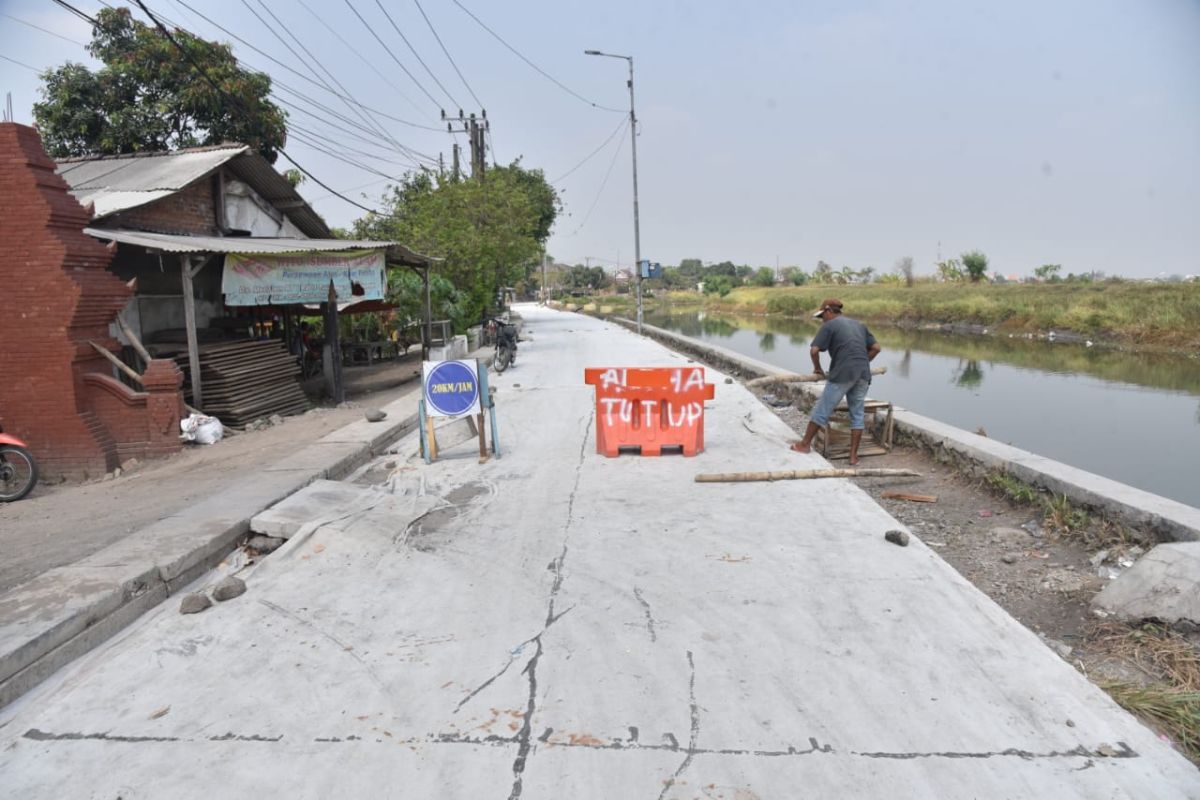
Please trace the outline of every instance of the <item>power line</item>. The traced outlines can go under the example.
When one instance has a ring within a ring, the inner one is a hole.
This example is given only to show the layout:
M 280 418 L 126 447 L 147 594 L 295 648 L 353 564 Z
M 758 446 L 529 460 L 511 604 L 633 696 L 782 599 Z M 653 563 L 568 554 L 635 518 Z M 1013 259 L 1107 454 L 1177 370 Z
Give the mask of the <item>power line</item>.
M 388 143 L 388 139 L 383 139 L 372 129 L 366 127 L 359 123 L 344 117 L 335 110 L 277 80 L 273 80 L 273 86 L 294 95 L 300 100 L 323 111 L 338 120 L 381 141 Z M 316 119 L 320 119 L 332 127 L 345 130 L 314 113 L 280 97 L 273 90 L 272 94 L 275 99 Z M 405 150 L 420 159 L 432 162 L 436 160 L 431 156 L 415 149 L 405 146 Z M 443 129 L 429 128 L 440 133 L 445 133 Z
M 462 107 L 443 85 L 402 32 L 386 9 L 380 1 L 376 0 L 376 3 L 397 33 L 437 85 L 446 95 L 454 106 Z
M 600 109 L 625 114 L 625 110 L 608 107 L 594 102 L 574 91 L 535 64 L 506 41 L 484 23 L 458 0 L 452 0 L 456 5 L 508 49 L 536 71 L 548 79 L 564 91 L 591 106 Z
M 624 136 L 622 136 L 615 150 L 613 158 L 597 193 L 583 220 L 580 224 L 569 236 L 577 235 L 586 225 L 604 190 L 623 146 L 624 140 Z
M 143 0 L 134 0 L 141 9 L 153 22 L 178 52 L 183 55 L 200 74 L 203 79 L 221 96 L 239 108 L 245 113 L 249 112 L 240 100 L 224 91 L 192 57 L 190 53 L 180 45 L 160 21 L 149 11 Z M 349 198 L 334 190 L 306 169 L 286 152 L 281 145 L 276 150 L 300 171 L 320 186 L 346 202 L 365 211 L 376 214 L 381 214 L 378 210 L 371 208 Z
M 354 191 L 384 182 L 386 180 L 391 180 L 388 178 L 382 178 L 342 190 L 344 192 Z M 313 198 L 311 202 L 315 202 L 333 196 L 331 193 Z
M 355 101 L 346 88 L 310 51 L 266 4 L 265 0 L 257 0 L 263 8 L 326 76 L 346 95 L 343 101 L 351 111 L 370 128 L 374 129 L 379 135 L 399 152 L 404 152 L 404 147 L 397 141 L 377 122 L 354 107 Z M 257 14 L 247 0 L 242 0 L 243 5 L 255 15 L 287 49 L 321 81 L 329 91 L 334 92 L 312 66 L 289 45 L 286 40 Z
M 440 109 L 441 105 L 415 77 L 387 45 L 383 41 L 367 21 L 362 16 L 349 0 L 344 0 L 347 6 L 353 11 L 356 16 L 397 64 L 435 105 Z
M 304 80 L 340 98 L 345 99 L 342 95 L 331 90 L 317 81 L 267 53 L 195 9 L 184 0 L 172 0 L 221 31 L 270 61 L 292 73 Z M 362 105 L 364 109 L 378 116 L 413 127 L 432 131 L 443 132 L 442 128 L 424 125 L 390 115 L 368 106 Z M 272 76 L 273 83 L 283 86 L 282 82 Z M 295 90 L 290 90 L 298 96 L 305 96 Z M 176 27 L 186 30 L 183 26 L 176 25 Z M 264 74 L 266 70 L 256 70 Z
M 63 0 L 53 0 L 56 4 L 72 13 L 79 18 L 89 23 L 94 26 L 98 26 L 97 20 Z
M 335 114 L 336 118 L 350 126 L 366 133 L 375 138 L 370 138 L 354 131 L 351 127 L 336 124 L 325 117 L 298 104 L 290 101 L 272 92 L 272 100 L 322 123 L 331 128 L 339 131 L 361 142 L 375 146 L 380 146 L 380 142 L 390 147 L 390 143 L 382 139 L 373 131 L 351 120 L 345 119 Z M 418 160 L 432 161 L 432 158 L 409 148 Z M 293 123 L 289 122 L 289 128 Z
M 306 3 L 302 0 L 298 0 L 299 4 L 346 47 L 347 51 L 351 52 L 379 77 L 391 87 L 416 110 L 420 110 L 412 99 L 383 73 L 376 67 L 374 63 L 363 55 L 358 48 L 353 46 Z
M 42 70 L 22 62 L 0 54 L 0 59 L 2 59 L 40 74 Z
M 401 144 L 381 130 L 375 128 L 367 127 L 346 118 L 338 112 L 289 87 L 277 79 L 272 78 L 272 84 L 291 92 L 297 96 L 320 108 L 338 120 L 354 127 L 376 138 L 390 148 L 395 149 L 402 154 L 414 159 L 411 165 L 419 168 L 419 165 L 415 159 L 420 158 L 433 162 L 431 158 Z M 278 94 L 272 89 L 272 98 L 280 103 L 297 109 L 301 111 L 331 127 L 353 134 L 346 129 L 305 109 L 300 108 L 278 96 Z M 334 91 L 326 84 L 322 82 L 317 82 L 276 59 L 271 59 L 280 65 L 322 88 L 347 102 L 357 103 L 352 98 L 348 98 Z M 195 36 L 188 31 L 186 27 L 172 20 L 168 17 L 160 14 L 160 18 L 171 24 L 175 28 L 189 33 L 190 35 Z M 239 63 L 252 70 L 263 72 L 260 70 L 255 70 L 254 66 L 243 60 L 239 59 Z M 185 3 L 179 3 L 203 18 L 204 15 L 200 14 Z M 239 38 L 243 43 L 261 53 L 265 56 L 270 57 L 255 48 L 247 42 Z M 369 140 L 362 139 L 370 144 Z M 249 9 L 253 14 L 253 9 Z M 150 19 L 154 19 L 152 14 Z M 103 3 L 105 0 L 99 0 Z M 431 128 L 431 130 L 441 130 L 435 129 Z M 206 21 L 209 18 L 205 17 Z M 305 64 L 306 68 L 309 65 Z M 215 27 L 222 27 L 218 25 Z M 261 17 L 258 18 L 262 21 Z M 147 13 L 149 14 L 148 8 Z
M 426 13 L 418 0 L 413 0 L 430 29 L 442 50 L 479 108 L 485 107 L 484 103 L 480 100 L 451 56 Z
M 5 13 L 0 15 L 8 18 L 14 21 L 55 37 L 86 48 L 86 44 L 62 35 L 54 31 L 44 28 L 32 23 Z
M 603 143 L 573 167 L 561 176 L 550 183 L 554 184 L 558 184 L 568 177 L 581 167 L 606 147 L 609 143 L 623 128 L 627 124 L 627 120 L 622 120 Z

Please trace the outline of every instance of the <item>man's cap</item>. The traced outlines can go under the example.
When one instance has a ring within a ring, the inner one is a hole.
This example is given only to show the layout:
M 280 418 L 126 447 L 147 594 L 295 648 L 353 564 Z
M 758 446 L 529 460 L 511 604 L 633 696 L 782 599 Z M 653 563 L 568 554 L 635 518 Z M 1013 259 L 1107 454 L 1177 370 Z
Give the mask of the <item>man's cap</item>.
M 826 310 L 832 310 L 838 313 L 842 312 L 843 305 L 841 301 L 837 299 L 831 298 L 824 300 L 821 306 L 813 315 L 814 318 L 820 318 Z

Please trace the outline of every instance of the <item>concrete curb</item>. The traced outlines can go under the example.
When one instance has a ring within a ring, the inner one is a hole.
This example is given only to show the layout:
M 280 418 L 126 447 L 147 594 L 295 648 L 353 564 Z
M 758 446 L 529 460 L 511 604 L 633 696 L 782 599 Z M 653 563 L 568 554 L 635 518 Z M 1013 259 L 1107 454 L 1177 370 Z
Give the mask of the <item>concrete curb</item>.
M 417 427 L 418 390 L 382 407 L 388 417 L 383 423 L 353 422 L 264 469 L 253 481 L 237 485 L 133 533 L 118 542 L 74 564 L 50 570 L 0 596 L 0 708 L 5 707 L 66 664 L 93 649 L 218 564 L 247 535 L 252 517 L 317 480 L 342 478 Z
M 897 433 L 932 451 L 937 457 L 957 462 L 961 468 L 976 475 L 1002 471 L 1032 486 L 1065 496 L 1075 505 L 1086 507 L 1130 528 L 1150 534 L 1158 541 L 1200 541 L 1200 509 L 1071 466 L 937 421 L 898 407 L 894 415 Z M 652 326 L 643 324 L 645 334 L 679 351 L 702 359 L 731 374 L 751 377 L 790 374 L 787 370 L 747 357 L 735 352 Z M 636 323 L 624 318 L 607 317 L 613 322 L 636 331 Z M 808 396 L 816 397 L 814 388 L 801 387 Z

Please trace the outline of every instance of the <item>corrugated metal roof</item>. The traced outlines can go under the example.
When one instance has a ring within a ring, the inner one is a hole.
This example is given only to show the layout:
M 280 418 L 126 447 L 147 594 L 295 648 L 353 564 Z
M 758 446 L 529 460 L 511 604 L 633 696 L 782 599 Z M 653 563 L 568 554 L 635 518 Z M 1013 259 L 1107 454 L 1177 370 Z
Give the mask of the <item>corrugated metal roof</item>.
M 362 240 L 200 236 L 164 234 L 118 229 L 108 229 L 89 227 L 84 232 L 99 239 L 174 253 L 212 253 L 279 254 L 334 251 L 357 249 L 386 249 L 389 259 L 417 265 L 428 265 L 438 260 L 416 253 L 396 242 L 386 241 Z
M 262 156 L 243 143 L 222 145 L 159 153 L 144 153 L 62 159 L 58 162 L 57 173 L 68 183 L 70 191 L 83 205 L 94 204 L 94 220 L 148 204 L 181 190 L 226 165 L 233 174 L 247 183 L 267 201 L 277 206 L 304 233 L 315 238 L 328 238 L 331 234 L 327 225 L 287 180 Z

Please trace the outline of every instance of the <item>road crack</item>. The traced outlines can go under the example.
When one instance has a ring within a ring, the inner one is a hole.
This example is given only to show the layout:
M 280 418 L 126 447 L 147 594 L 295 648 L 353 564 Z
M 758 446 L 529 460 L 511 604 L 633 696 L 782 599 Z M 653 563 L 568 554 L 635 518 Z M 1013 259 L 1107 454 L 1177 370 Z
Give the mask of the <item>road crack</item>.
M 690 765 L 696 754 L 700 729 L 699 707 L 696 701 L 695 692 L 695 665 L 692 651 L 687 650 L 687 659 L 690 671 L 689 684 L 689 705 L 691 721 L 689 742 L 685 758 L 672 776 L 665 783 L 658 800 L 662 800 L 682 774 Z
M 640 589 L 635 586 L 634 591 L 635 596 L 643 608 L 646 619 L 647 628 L 652 642 L 656 642 L 657 638 L 656 634 L 655 621 L 652 614 L 650 606 L 643 596 Z

